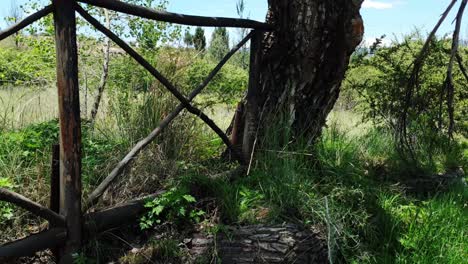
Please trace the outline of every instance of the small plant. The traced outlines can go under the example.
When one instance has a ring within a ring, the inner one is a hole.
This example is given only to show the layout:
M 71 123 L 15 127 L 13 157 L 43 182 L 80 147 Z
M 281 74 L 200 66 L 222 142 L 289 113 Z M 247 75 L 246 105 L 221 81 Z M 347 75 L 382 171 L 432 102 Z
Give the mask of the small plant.
M 13 217 L 13 209 L 10 204 L 4 202 L 0 202 L 0 221 L 9 220 Z M 0 188 L 11 188 L 14 186 L 13 185 L 8 178 L 6 178 L 0 177 Z
M 194 204 L 196 203 L 196 199 L 192 196 L 184 189 L 172 188 L 171 190 L 161 195 L 161 197 L 155 199 L 147 202 L 144 207 L 149 208 L 149 212 L 141 218 L 140 223 L 141 229 L 149 229 L 155 224 L 159 224 L 164 221 L 181 222 L 187 221 L 196 223 L 200 222 L 201 218 L 205 213 L 204 211 L 194 208 Z
M 82 252 L 80 253 L 73 253 L 72 256 L 73 260 L 73 264 L 92 264 L 97 262 L 89 258 L 83 253 Z

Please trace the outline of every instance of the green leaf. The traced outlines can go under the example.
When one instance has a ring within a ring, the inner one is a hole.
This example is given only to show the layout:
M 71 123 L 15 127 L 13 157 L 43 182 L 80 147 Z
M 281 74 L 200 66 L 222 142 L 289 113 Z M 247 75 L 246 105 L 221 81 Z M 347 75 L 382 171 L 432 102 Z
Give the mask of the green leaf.
M 179 208 L 179 215 L 184 216 L 186 215 L 186 209 L 184 207 L 180 207 L 182 208 Z
M 195 203 L 196 201 L 196 200 L 193 196 L 189 195 L 183 195 L 183 197 L 187 202 L 191 203 Z
M 160 205 L 156 206 L 155 208 L 153 208 L 152 212 L 157 215 L 159 215 L 163 212 L 164 208 L 164 206 Z

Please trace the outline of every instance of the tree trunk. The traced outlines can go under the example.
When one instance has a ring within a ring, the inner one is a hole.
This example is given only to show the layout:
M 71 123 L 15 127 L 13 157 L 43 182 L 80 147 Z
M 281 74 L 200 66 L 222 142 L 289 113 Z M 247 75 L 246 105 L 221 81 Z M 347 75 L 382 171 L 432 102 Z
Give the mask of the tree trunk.
M 342 80 L 346 71 L 350 56 L 362 39 L 364 30 L 362 18 L 359 13 L 362 0 L 269 0 L 268 22 L 274 25 L 277 30 L 266 34 L 259 52 L 260 56 L 258 101 L 260 125 L 259 135 L 265 134 L 268 124 L 281 124 L 286 127 L 291 128 L 292 134 L 295 138 L 302 136 L 310 142 L 319 136 L 327 116 L 332 109 L 338 97 Z

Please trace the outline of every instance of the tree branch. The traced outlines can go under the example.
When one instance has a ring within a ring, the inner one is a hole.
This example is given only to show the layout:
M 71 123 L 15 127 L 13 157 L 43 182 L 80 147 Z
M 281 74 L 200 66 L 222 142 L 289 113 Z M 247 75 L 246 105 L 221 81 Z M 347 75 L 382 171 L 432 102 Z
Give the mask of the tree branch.
M 53 5 L 49 5 L 44 8 L 33 14 L 27 17 L 21 21 L 2 31 L 0 31 L 0 40 L 2 40 L 18 32 L 22 29 L 40 19 L 49 14 L 53 11 Z
M 12 191 L 8 190 L 4 188 L 0 188 L 0 200 L 8 202 L 16 205 L 34 214 L 47 220 L 52 224 L 56 226 L 65 226 L 65 221 L 64 217 L 41 205 L 32 201 L 21 195 Z

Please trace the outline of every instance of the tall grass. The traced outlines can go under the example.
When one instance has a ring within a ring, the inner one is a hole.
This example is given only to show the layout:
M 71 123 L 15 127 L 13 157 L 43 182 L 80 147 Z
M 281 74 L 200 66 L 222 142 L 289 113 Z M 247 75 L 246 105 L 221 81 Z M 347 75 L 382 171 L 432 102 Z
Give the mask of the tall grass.
M 224 223 L 238 224 L 295 222 L 319 230 L 327 236 L 330 258 L 335 263 L 463 263 L 468 245 L 467 228 L 464 224 L 468 222 L 467 193 L 466 187 L 457 186 L 434 196 L 420 196 L 409 193 L 400 182 L 401 174 L 407 170 L 399 160 L 391 134 L 386 131 L 356 124 L 352 133 L 348 134 L 349 128 L 343 128 L 331 120 L 319 141 L 313 146 L 308 146 L 299 141 L 288 144 L 282 144 L 290 141 L 289 131 L 282 126 L 270 126 L 270 132 L 261 148 L 257 150 L 257 159 L 251 174 L 232 183 L 221 179 L 212 180 L 202 176 L 191 176 L 184 180 L 184 184 L 188 183 L 198 186 L 198 191 L 208 196 L 217 197 Z

